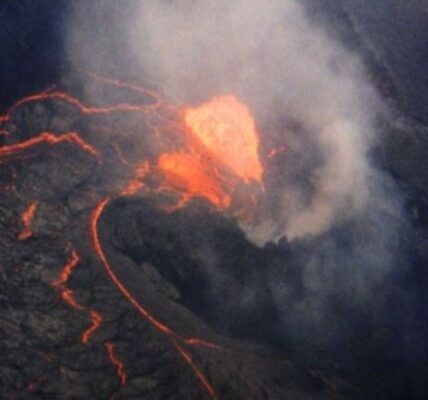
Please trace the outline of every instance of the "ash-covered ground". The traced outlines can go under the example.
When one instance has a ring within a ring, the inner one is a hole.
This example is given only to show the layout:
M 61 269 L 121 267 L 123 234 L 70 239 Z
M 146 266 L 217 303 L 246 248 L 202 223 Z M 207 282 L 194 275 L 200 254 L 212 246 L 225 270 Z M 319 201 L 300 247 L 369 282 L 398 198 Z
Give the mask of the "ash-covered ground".
M 285 237 L 258 247 L 248 240 L 237 219 L 223 214 L 206 199 L 197 198 L 172 211 L 158 208 L 159 193 L 119 195 L 127 182 L 133 182 L 135 162 L 154 156 L 151 141 L 164 108 L 149 117 L 145 110 L 157 101 L 149 91 L 137 94 L 123 87 L 85 75 L 67 55 L 64 43 L 72 7 L 66 2 L 30 1 L 7 1 L 0 5 L 1 32 L 0 157 L 0 350 L 0 392 L 3 399 L 344 399 L 425 399 L 428 353 L 427 270 L 428 244 L 427 109 L 424 71 L 427 7 L 423 1 L 401 2 L 394 0 L 372 3 L 352 1 L 303 1 L 310 19 L 323 24 L 335 38 L 360 56 L 389 111 L 377 124 L 379 136 L 370 154 L 370 161 L 381 173 L 384 203 L 375 202 L 363 218 L 346 220 L 319 234 L 292 239 Z M 116 54 L 111 54 L 123 68 L 117 79 L 135 81 L 136 76 L 126 69 L 126 51 L 115 45 Z M 108 13 L 104 16 L 110 40 L 120 42 L 123 27 Z M 139 107 L 131 111 L 122 105 L 126 102 Z M 103 75 L 112 77 L 108 62 Z

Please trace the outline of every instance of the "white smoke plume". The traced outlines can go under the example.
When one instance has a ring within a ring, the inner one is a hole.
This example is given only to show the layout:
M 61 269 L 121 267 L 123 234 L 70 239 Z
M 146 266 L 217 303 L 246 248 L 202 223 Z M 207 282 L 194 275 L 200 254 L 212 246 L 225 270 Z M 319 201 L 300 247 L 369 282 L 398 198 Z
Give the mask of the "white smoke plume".
M 336 223 L 354 216 L 364 210 L 369 194 L 370 167 L 366 157 L 373 140 L 374 110 L 378 109 L 376 94 L 369 84 L 359 60 L 328 35 L 325 30 L 308 19 L 302 6 L 296 1 L 219 0 L 199 2 L 185 1 L 141 1 L 129 30 L 133 51 L 147 77 L 161 84 L 166 92 L 184 101 L 204 101 L 215 95 L 233 93 L 249 104 L 255 115 L 263 141 L 286 144 L 290 156 L 271 180 L 271 189 L 275 190 L 275 202 L 268 198 L 264 203 L 258 225 L 246 228 L 250 237 L 257 242 L 275 240 L 286 234 L 289 239 L 323 233 Z M 288 118 L 300 127 L 299 132 L 286 126 Z M 310 160 L 311 167 L 297 167 L 301 162 L 298 158 Z M 286 121 L 279 128 L 277 121 Z
M 261 198 L 256 222 L 243 227 L 251 240 L 258 244 L 275 241 L 286 235 L 289 240 L 320 235 L 345 222 L 366 215 L 369 207 L 386 201 L 380 172 L 371 166 L 368 156 L 377 140 L 375 127 L 378 114 L 385 110 L 358 56 L 350 52 L 319 23 L 310 18 L 298 0 L 223 0 L 196 2 L 191 0 L 159 1 L 135 1 L 124 7 L 110 0 L 94 2 L 76 2 L 74 18 L 71 22 L 68 48 L 71 61 L 80 68 L 103 71 L 114 76 L 136 77 L 153 83 L 180 103 L 197 105 L 217 95 L 233 94 L 248 104 L 255 118 L 261 138 L 260 154 L 265 167 L 266 194 Z M 285 154 L 272 163 L 265 155 L 274 146 L 285 146 Z
M 219 95 L 233 94 L 249 106 L 261 137 L 260 155 L 265 168 L 264 184 L 266 191 L 261 197 L 256 222 L 243 227 L 249 239 L 261 246 L 271 241 L 281 241 L 275 251 L 285 251 L 279 271 L 269 276 L 267 260 L 261 260 L 259 266 L 269 286 L 263 293 L 271 293 L 281 321 L 280 336 L 288 335 L 295 343 L 303 338 L 336 349 L 338 339 L 353 336 L 352 312 L 359 309 L 372 316 L 374 327 L 388 308 L 391 290 L 386 281 L 400 263 L 406 222 L 402 212 L 402 198 L 393 179 L 371 163 L 373 150 L 380 140 L 378 124 L 388 114 L 358 55 L 351 52 L 321 24 L 307 14 L 302 1 L 292 0 L 137 0 L 127 3 L 105 0 L 90 2 L 76 1 L 74 17 L 70 27 L 68 51 L 71 62 L 80 68 L 98 71 L 128 80 L 152 82 L 180 104 L 199 104 Z M 219 264 L 223 250 L 209 246 L 201 253 L 213 288 L 230 289 L 237 302 L 251 314 L 251 302 L 258 303 L 257 289 L 264 288 L 259 278 L 237 284 Z M 283 147 L 285 153 L 272 160 L 267 156 L 270 149 Z M 213 298 L 213 304 L 228 305 L 223 296 Z M 231 258 L 241 256 L 238 248 Z M 284 234 L 291 243 L 281 240 Z

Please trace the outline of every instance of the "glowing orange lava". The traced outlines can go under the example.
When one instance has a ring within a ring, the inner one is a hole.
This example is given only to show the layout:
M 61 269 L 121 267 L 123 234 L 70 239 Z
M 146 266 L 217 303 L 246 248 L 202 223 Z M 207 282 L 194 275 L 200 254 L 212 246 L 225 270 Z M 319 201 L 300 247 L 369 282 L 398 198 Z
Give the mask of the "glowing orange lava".
M 196 108 L 189 108 L 185 110 L 185 123 L 191 131 L 204 145 L 211 153 L 216 158 L 225 165 L 229 167 L 235 174 L 246 182 L 254 181 L 261 182 L 263 171 L 258 155 L 259 141 L 255 126 L 254 120 L 247 106 L 241 102 L 235 97 L 231 95 L 227 96 L 216 97 Z
M 31 226 L 36 212 L 39 204 L 37 201 L 32 201 L 24 212 L 22 213 L 21 218 L 22 223 L 24 227 L 24 229 L 19 233 L 18 238 L 20 240 L 25 240 L 29 238 L 33 235 L 33 232 Z
M 92 213 L 90 221 L 90 232 L 94 249 L 105 269 L 109 277 L 123 295 L 148 322 L 156 329 L 170 338 L 173 342 L 179 354 L 193 370 L 201 383 L 213 399 L 217 398 L 213 387 L 203 373 L 196 365 L 190 355 L 176 342 L 176 338 L 180 339 L 170 327 L 157 319 L 147 310 L 141 305 L 115 274 L 102 248 L 98 233 L 98 222 L 104 210 L 111 200 L 110 198 L 106 198 L 99 203 Z
M 129 164 L 125 157 L 121 148 L 117 143 L 113 143 L 113 147 L 117 155 L 119 160 L 125 165 L 127 165 Z
M 150 171 L 150 164 L 146 161 L 145 161 L 139 165 L 135 168 L 134 175 L 127 183 L 120 193 L 120 196 L 130 196 L 136 193 L 145 187 L 143 180 Z
M 9 121 L 12 112 L 21 106 L 33 102 L 49 100 L 61 100 L 76 107 L 82 115 L 108 115 L 119 112 L 134 112 L 156 117 L 154 124 L 148 123 L 162 143 L 167 143 L 170 137 L 162 138 L 161 135 L 166 127 L 179 136 L 178 144 L 183 147 L 177 150 L 177 142 L 172 149 L 161 152 L 154 161 L 144 160 L 137 165 L 126 159 L 126 154 L 118 144 L 113 143 L 113 148 L 123 167 L 129 169 L 131 178 L 122 187 L 97 204 L 91 213 L 89 230 L 94 250 L 110 279 L 128 302 L 158 331 L 169 338 L 177 353 L 192 369 L 201 385 L 213 399 L 217 398 L 215 389 L 203 372 L 196 364 L 188 351 L 188 347 L 205 347 L 212 350 L 229 351 L 221 346 L 196 337 L 184 338 L 144 307 L 133 295 L 115 273 L 102 247 L 98 230 L 98 222 L 108 204 L 119 197 L 133 195 L 142 189 L 148 190 L 152 187 L 144 181 L 151 173 L 160 186 L 152 189 L 156 192 L 173 190 L 181 195 L 181 200 L 176 206 L 181 207 L 194 197 L 204 197 L 222 211 L 231 207 L 235 189 L 239 180 L 245 183 L 255 182 L 261 185 L 263 169 L 259 159 L 259 140 L 254 120 L 247 106 L 233 96 L 216 97 L 198 107 L 185 109 L 181 114 L 175 107 L 163 103 L 157 93 L 132 84 L 91 74 L 98 82 L 153 98 L 152 104 L 133 104 L 123 103 L 102 107 L 93 107 L 82 104 L 79 100 L 64 92 L 56 90 L 49 90 L 23 98 L 10 107 L 6 113 L 0 116 L 0 123 Z M 39 135 L 19 143 L 0 146 L 0 162 L 8 162 L 16 155 L 24 159 L 22 152 L 40 145 L 53 145 L 65 142 L 73 143 L 81 150 L 93 155 L 101 164 L 103 152 L 84 140 L 75 131 L 57 135 L 51 132 L 44 132 Z M 66 286 L 73 271 L 81 261 L 77 252 L 72 249 L 70 257 L 62 269 L 59 278 L 51 283 L 60 293 L 62 299 L 72 308 L 90 316 L 92 323 L 81 335 L 82 343 L 87 344 L 102 322 L 101 314 L 84 306 L 77 301 L 72 290 Z M 31 225 L 39 203 L 34 200 L 20 217 L 24 228 L 18 238 L 22 240 L 32 236 Z M 125 384 L 127 379 L 123 364 L 117 356 L 113 343 L 107 342 L 105 346 L 110 360 L 115 367 L 121 384 Z M 175 116 L 169 120 L 164 118 L 168 110 Z M 9 137 L 9 132 L 0 130 L 0 135 Z M 183 115 L 187 129 L 180 119 Z
M 106 342 L 105 345 L 107 352 L 109 358 L 111 362 L 116 368 L 117 372 L 121 385 L 125 384 L 127 380 L 127 376 L 125 372 L 123 363 L 122 362 L 117 356 L 115 352 L 115 348 L 113 343 L 109 342 Z
M 89 310 L 89 313 L 92 323 L 86 330 L 82 333 L 81 340 L 83 344 L 88 344 L 91 336 L 100 326 L 102 322 L 102 317 L 98 312 L 93 310 Z
M 164 175 L 167 186 L 185 194 L 181 205 L 185 202 L 194 197 L 205 197 L 219 208 L 227 208 L 231 202 L 230 196 L 226 193 L 221 185 L 221 182 L 216 175 L 215 171 L 209 163 L 205 163 L 196 156 L 189 153 L 166 153 L 161 155 L 158 161 L 158 168 Z
M 199 380 L 213 399 L 216 399 L 217 397 L 214 389 L 200 369 L 197 367 L 192 358 L 190 354 L 185 351 L 175 340 L 174 342 L 175 346 L 178 352 L 182 357 L 191 367 Z
M 98 235 L 98 221 L 105 208 L 111 200 L 110 198 L 106 198 L 98 204 L 91 215 L 90 226 L 90 231 L 93 243 L 94 249 L 106 270 L 109 276 L 113 282 L 134 307 L 159 330 L 169 336 L 173 335 L 173 331 L 167 326 L 155 318 L 143 307 L 139 303 L 117 277 L 114 273 L 103 251 Z
M 12 112 L 19 107 L 26 104 L 38 101 L 41 101 L 53 99 L 65 101 L 79 109 L 82 114 L 87 115 L 91 115 L 109 114 L 119 112 L 145 112 L 152 109 L 157 104 L 151 105 L 142 104 L 122 103 L 116 104 L 112 106 L 100 107 L 96 107 L 86 106 L 76 98 L 62 91 L 54 90 L 56 91 L 43 91 L 43 92 L 28 96 L 18 101 L 10 107 L 8 111 L 0 116 L 0 122 L 7 122 L 10 118 Z
M 74 295 L 71 289 L 67 288 L 66 285 L 75 267 L 79 264 L 80 260 L 79 256 L 75 250 L 73 250 L 70 258 L 64 266 L 58 279 L 52 282 L 52 286 L 60 289 L 61 296 L 64 301 L 71 307 L 79 311 L 88 313 L 93 323 L 82 333 L 81 340 L 83 344 L 88 344 L 91 336 L 98 328 L 101 325 L 102 319 L 101 315 L 97 312 L 93 310 L 89 310 L 80 304 L 75 300 Z
M 95 72 L 87 72 L 87 74 L 94 79 L 105 84 L 108 84 L 120 89 L 124 89 L 143 95 L 147 95 L 153 98 L 157 104 L 161 103 L 158 93 L 153 90 L 150 90 L 141 86 L 134 84 L 103 76 L 100 75 Z
M 70 142 L 78 145 L 81 149 L 98 158 L 98 151 L 91 145 L 87 143 L 75 132 L 71 132 L 58 136 L 51 132 L 44 132 L 37 136 L 20 143 L 15 144 L 7 145 L 0 147 L 0 157 L 6 157 L 11 156 L 26 150 L 33 147 L 33 146 L 45 143 L 49 145 L 53 145 L 65 142 Z
M 212 348 L 213 349 L 223 351 L 228 351 L 230 350 L 226 348 L 215 343 L 209 342 L 205 340 L 198 338 L 189 338 L 184 340 L 185 343 L 191 346 L 200 347 Z

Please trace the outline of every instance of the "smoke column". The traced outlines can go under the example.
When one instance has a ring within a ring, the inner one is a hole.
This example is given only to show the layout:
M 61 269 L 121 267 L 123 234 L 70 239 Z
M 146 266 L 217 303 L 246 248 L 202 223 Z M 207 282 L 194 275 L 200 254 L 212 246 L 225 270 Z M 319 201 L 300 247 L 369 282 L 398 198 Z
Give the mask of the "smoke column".
M 187 0 L 171 1 L 135 1 L 126 11 L 112 1 L 102 1 L 90 7 L 83 2 L 76 3 L 74 22 L 70 25 L 69 56 L 77 67 L 133 77 L 154 83 L 179 104 L 200 105 L 214 96 L 234 95 L 246 104 L 254 115 L 260 137 L 260 156 L 264 165 L 264 194 L 259 198 L 255 221 L 241 226 L 250 240 L 260 246 L 286 237 L 292 248 L 291 262 L 299 269 L 299 283 L 292 280 L 284 268 L 284 276 L 272 278 L 270 285 L 288 336 L 297 341 L 305 331 L 308 339 L 325 346 L 339 347 L 338 337 L 345 341 L 354 330 L 332 312 L 338 305 L 366 311 L 375 325 L 388 313 L 388 296 L 379 290 L 394 269 L 400 253 L 399 235 L 405 235 L 401 196 L 392 179 L 373 162 L 373 152 L 380 138 L 379 122 L 388 115 L 358 56 L 350 51 L 323 26 L 310 19 L 301 3 L 293 0 L 222 0 L 198 2 Z M 217 280 L 215 256 L 210 249 L 206 256 L 213 282 Z M 249 293 L 251 287 L 232 289 L 237 293 Z M 297 283 L 303 288 L 303 294 L 295 295 Z M 232 288 L 235 283 L 225 283 L 222 275 L 223 286 Z M 243 300 L 245 307 L 251 307 L 251 301 Z
M 300 5 L 294 1 L 238 1 L 196 2 L 189 1 L 163 2 L 141 2 L 130 32 L 133 51 L 151 80 L 158 82 L 172 95 L 184 101 L 200 101 L 217 94 L 234 93 L 249 103 L 256 116 L 263 143 L 283 144 L 287 147 L 286 156 L 274 176 L 267 174 L 267 195 L 264 199 L 258 225 L 247 229 L 249 236 L 258 243 L 278 239 L 285 234 L 290 239 L 323 233 L 336 224 L 362 213 L 367 206 L 375 172 L 371 169 L 367 158 L 374 136 L 374 110 L 379 109 L 378 99 L 366 78 L 360 61 L 327 35 L 321 27 L 309 21 Z

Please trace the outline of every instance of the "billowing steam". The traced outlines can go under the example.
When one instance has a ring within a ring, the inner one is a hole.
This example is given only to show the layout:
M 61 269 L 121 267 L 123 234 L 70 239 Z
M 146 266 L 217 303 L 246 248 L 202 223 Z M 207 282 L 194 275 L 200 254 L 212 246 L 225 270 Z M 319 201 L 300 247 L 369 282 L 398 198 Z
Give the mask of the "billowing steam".
M 258 224 L 247 227 L 247 232 L 257 242 L 276 240 L 285 234 L 289 239 L 323 233 L 337 223 L 350 218 L 363 211 L 369 197 L 371 173 L 366 154 L 371 146 L 373 134 L 373 111 L 376 107 L 376 96 L 368 83 L 358 60 L 328 36 L 322 28 L 309 22 L 301 6 L 295 1 L 220 0 L 209 2 L 180 1 L 172 2 L 142 2 L 130 26 L 130 33 L 134 52 L 150 79 L 160 83 L 168 93 L 186 102 L 204 100 L 214 95 L 233 93 L 245 100 L 256 115 L 262 142 L 286 146 L 285 155 L 274 175 L 267 178 L 266 198 L 262 200 Z
M 69 58 L 80 69 L 96 70 L 121 77 L 152 82 L 183 107 L 197 107 L 214 99 L 235 97 L 247 105 L 254 118 L 259 138 L 259 157 L 263 166 L 263 193 L 258 195 L 256 212 L 252 219 L 241 224 L 249 238 L 257 244 L 280 240 L 285 235 L 290 242 L 294 239 L 309 240 L 319 237 L 332 244 L 327 258 L 335 270 L 344 262 L 353 271 L 372 271 L 379 278 L 385 274 L 391 262 L 396 230 L 400 225 L 400 198 L 391 180 L 371 163 L 370 154 L 377 140 L 376 133 L 377 118 L 384 109 L 359 59 L 331 36 L 324 27 L 309 18 L 302 4 L 295 0 L 221 0 L 197 2 L 189 0 L 163 1 L 136 1 L 125 8 L 115 2 L 106 0 L 92 3 L 76 2 L 74 19 L 70 25 Z M 348 247 L 344 248 L 337 244 L 334 231 L 348 238 Z M 320 260 L 321 244 L 313 253 L 313 260 Z M 372 251 L 377 252 L 377 258 L 366 255 Z M 183 160 L 186 156 L 180 155 L 174 160 Z
M 126 70 L 129 76 L 139 77 L 160 86 L 164 92 L 182 104 L 201 104 L 216 96 L 233 95 L 248 105 L 255 118 L 260 138 L 260 156 L 265 167 L 265 195 L 258 198 L 257 214 L 250 223 L 242 224 L 249 238 L 260 245 L 286 235 L 288 239 L 319 235 L 342 223 L 365 213 L 369 202 L 382 191 L 376 185 L 378 172 L 371 167 L 368 159 L 375 137 L 375 118 L 381 104 L 367 77 L 359 59 L 329 35 L 323 27 L 309 19 L 301 3 L 294 0 L 249 0 L 196 2 L 188 0 L 172 1 L 135 1 L 128 9 L 107 1 L 90 5 L 78 3 L 69 47 L 72 61 L 80 68 L 105 71 L 120 76 Z M 286 149 L 271 159 L 266 156 L 279 148 Z
M 339 339 L 344 341 L 355 333 L 350 327 L 356 310 L 363 310 L 375 327 L 389 307 L 390 294 L 385 278 L 393 269 L 399 249 L 398 233 L 403 226 L 401 198 L 392 180 L 372 163 L 379 115 L 384 113 L 384 109 L 359 59 L 329 34 L 324 27 L 310 19 L 300 1 L 292 0 L 135 1 L 128 9 L 113 1 L 77 2 L 75 18 L 71 26 L 69 48 L 71 61 L 81 68 L 100 71 L 120 78 L 152 82 L 184 109 L 197 109 L 215 99 L 236 98 L 251 112 L 259 136 L 258 147 L 263 174 L 263 190 L 256 194 L 256 213 L 242 225 L 248 238 L 259 245 L 286 237 L 291 244 L 282 256 L 280 272 L 266 274 L 263 292 L 271 294 L 280 319 L 280 342 L 286 334 L 295 343 L 305 334 L 305 340 L 331 345 L 336 352 Z M 221 289 L 229 293 L 238 309 L 256 307 L 258 295 L 250 298 L 247 293 L 258 293 L 262 284 L 260 280 L 238 282 L 221 266 L 222 249 L 211 247 L 207 237 L 207 250 L 201 256 L 211 286 L 215 287 L 221 270 Z M 180 168 L 188 168 L 177 178 L 184 179 L 187 175 L 209 177 L 212 171 L 197 170 L 205 161 L 174 153 L 168 157 L 160 155 L 159 162 L 165 171 L 178 173 Z M 196 194 L 211 193 L 211 202 L 227 209 L 229 201 L 217 186 L 189 186 Z M 211 301 L 214 308 L 221 305 L 228 309 L 224 293 Z M 276 263 L 265 258 L 257 267 L 262 271 L 269 271 L 268 266 Z M 232 157 L 220 149 L 217 153 L 226 159 Z M 284 239 L 275 251 L 283 251 Z M 90 94 L 90 82 L 84 88 Z M 231 147 L 230 154 L 240 153 Z M 238 164 L 247 168 L 246 160 Z

